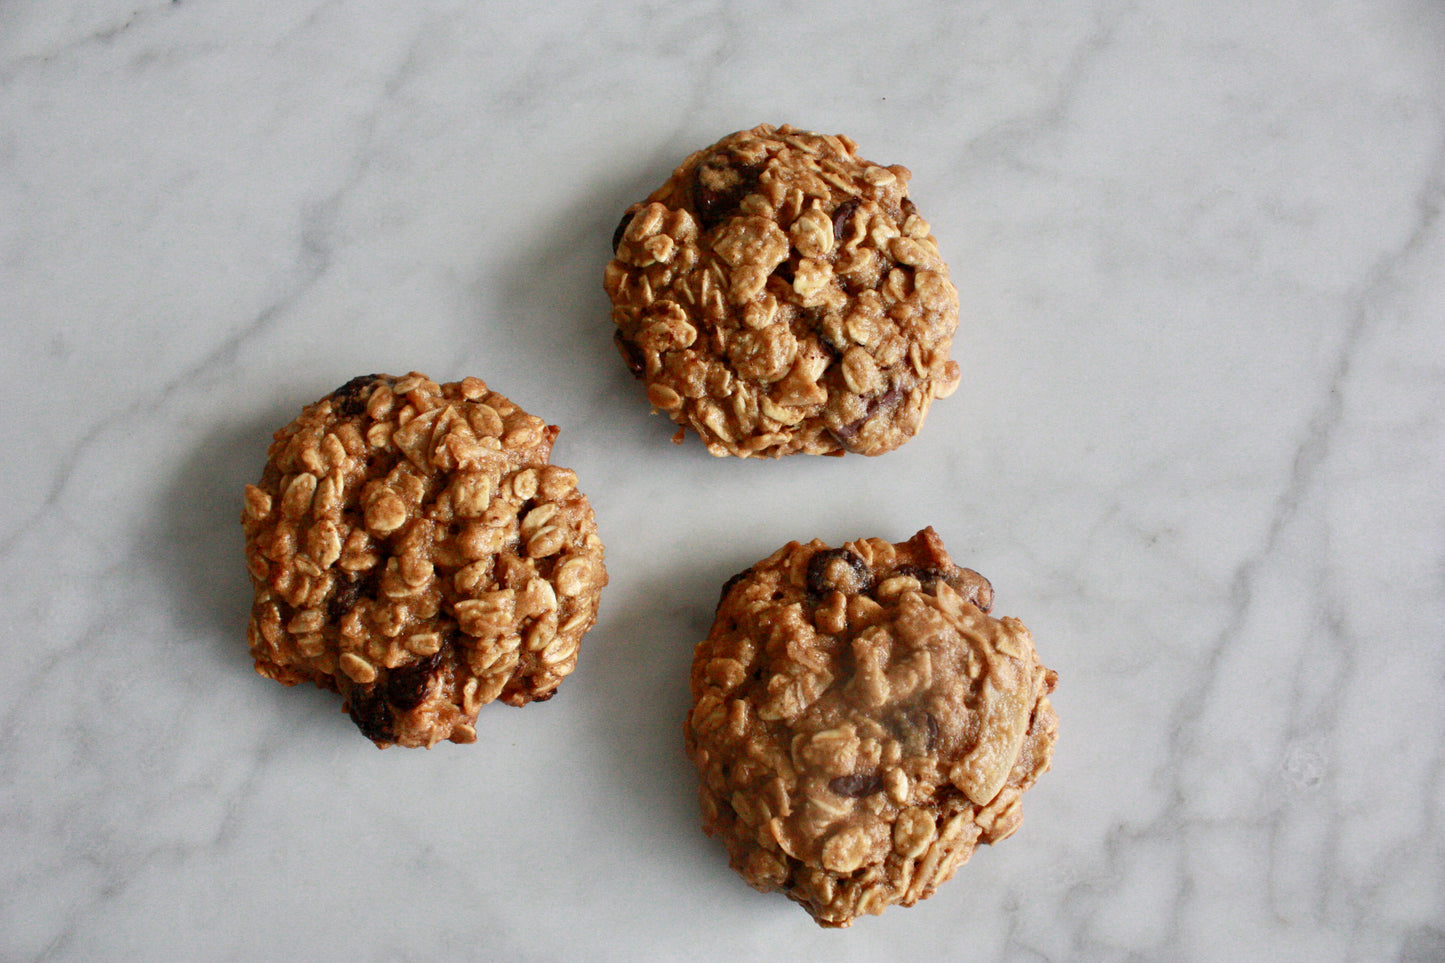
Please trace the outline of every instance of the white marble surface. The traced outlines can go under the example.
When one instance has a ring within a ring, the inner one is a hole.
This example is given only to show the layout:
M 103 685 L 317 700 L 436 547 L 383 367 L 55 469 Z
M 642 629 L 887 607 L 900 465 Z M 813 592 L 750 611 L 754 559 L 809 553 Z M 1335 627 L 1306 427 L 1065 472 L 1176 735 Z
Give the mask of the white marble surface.
M 0 713 L 0 955 L 4 960 L 863 960 L 1445 960 L 1445 231 L 1445 8 L 1432 0 L 1209 2 L 1085 0 L 783 4 L 306 0 L 3 0 L 0 7 L 0 396 L 4 403 L 0 556 L 4 617 Z M 722 579 L 791 538 L 905 537 L 927 523 L 998 588 L 999 612 L 1022 617 L 1060 677 L 1062 736 L 1053 770 L 1026 799 L 1024 827 L 920 906 L 824 933 L 785 900 L 749 891 L 697 828 L 692 774 L 680 748 L 686 669 Z M 484 710 L 476 746 L 377 752 L 323 692 L 284 689 L 252 674 L 243 637 L 248 597 L 237 522 L 241 485 L 258 476 L 269 431 L 354 373 L 418 369 L 448 380 L 473 373 L 564 429 L 554 458 L 578 470 L 599 514 L 613 580 L 579 670 L 548 705 Z M 669 439 L 613 352 L 600 280 L 616 218 L 691 149 L 764 120 L 850 134 L 872 160 L 906 164 L 963 295 L 962 387 L 903 450 L 878 458 L 721 461 Z

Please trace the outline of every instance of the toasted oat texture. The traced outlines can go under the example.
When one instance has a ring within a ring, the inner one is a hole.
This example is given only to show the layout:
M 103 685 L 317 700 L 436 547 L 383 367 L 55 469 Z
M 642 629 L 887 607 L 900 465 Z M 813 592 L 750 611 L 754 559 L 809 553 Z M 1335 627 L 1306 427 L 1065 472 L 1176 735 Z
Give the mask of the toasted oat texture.
M 617 345 L 633 374 L 645 382 L 649 402 L 684 428 L 693 428 L 713 455 L 776 457 L 792 453 L 876 455 L 898 447 L 919 431 L 932 400 L 954 392 L 961 370 L 948 356 L 958 317 L 958 297 L 929 226 L 907 196 L 908 169 L 881 166 L 859 158 L 851 139 L 765 125 L 729 136 L 686 159 L 663 186 L 627 210 L 613 237 L 614 253 L 605 275 Z
M 358 377 L 319 401 L 275 434 L 260 482 L 244 489 L 245 552 L 255 593 L 247 636 L 258 673 L 288 685 L 309 681 L 339 692 L 359 730 L 378 745 L 431 746 L 440 741 L 473 742 L 479 706 L 497 699 L 514 706 L 547 699 L 576 663 L 580 640 L 593 624 L 607 576 L 594 516 L 573 472 L 547 463 L 558 429 L 527 413 L 474 377 L 442 386 L 415 372 L 401 379 L 381 374 Z
M 821 542 L 791 543 L 725 584 L 711 633 L 696 649 L 691 678 L 693 706 L 685 724 L 686 749 L 699 771 L 704 830 L 724 840 L 732 867 L 761 892 L 781 890 L 826 927 L 846 927 L 859 915 L 927 898 L 967 860 L 978 843 L 991 843 L 1013 834 L 1021 822 L 1021 796 L 1049 766 L 1058 723 L 1048 698 L 1057 676 L 1038 661 L 1029 631 L 1016 618 L 991 619 L 992 588 L 981 575 L 954 565 L 931 527 L 901 545 L 866 538 L 833 550 Z

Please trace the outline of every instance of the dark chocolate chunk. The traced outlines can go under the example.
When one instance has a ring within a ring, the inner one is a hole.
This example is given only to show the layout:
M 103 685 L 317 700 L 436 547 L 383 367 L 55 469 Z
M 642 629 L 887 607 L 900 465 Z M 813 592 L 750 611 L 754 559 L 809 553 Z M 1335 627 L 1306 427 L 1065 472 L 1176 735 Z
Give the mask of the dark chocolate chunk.
M 832 221 L 835 241 L 845 240 L 850 222 L 860 203 L 859 198 L 853 198 L 840 204 L 833 214 Z
M 364 413 L 373 387 L 381 375 L 374 373 L 353 378 L 330 395 L 334 409 L 341 417 L 354 417 Z
M 701 162 L 695 172 L 691 192 L 692 205 L 700 226 L 706 232 L 734 215 L 741 203 L 755 188 L 764 168 L 763 164 L 739 166 L 726 153 L 712 155 Z
M 352 608 L 359 598 L 359 589 L 356 581 L 348 579 L 340 579 L 327 604 L 327 617 L 329 622 L 335 624 Z
M 850 447 L 865 424 L 870 420 L 897 407 L 899 401 L 905 396 L 900 386 L 891 386 L 883 395 L 867 399 L 867 406 L 863 416 L 847 424 L 829 428 L 829 433 L 846 448 Z
M 629 208 L 623 215 L 616 227 L 612 236 L 612 249 L 616 254 L 627 227 L 631 221 L 635 212 Z
M 846 548 L 820 550 L 809 561 L 806 578 L 807 591 L 815 598 L 819 598 L 839 590 L 846 595 L 854 595 L 866 592 L 872 585 L 871 574 L 862 559 Z
M 777 277 L 790 287 L 793 285 L 795 278 L 795 268 L 791 259 L 785 259 L 777 265 L 772 272 L 773 276 Z
M 327 621 L 334 625 L 352 609 L 358 601 L 364 598 L 374 599 L 380 583 L 381 567 L 377 566 L 360 573 L 351 573 L 347 578 L 338 578 L 332 594 L 327 603 Z
M 348 701 L 348 710 L 351 717 L 363 734 L 374 742 L 387 743 L 394 741 L 395 736 L 393 715 L 390 706 L 375 686 L 353 690 Z
M 802 316 L 817 339 L 820 346 L 829 354 L 833 361 L 840 361 L 848 345 L 845 335 L 842 330 L 842 320 L 837 313 L 829 314 L 823 307 L 810 307 L 802 310 Z
M 641 350 L 637 345 L 623 337 L 620 329 L 613 334 L 613 339 L 628 369 L 636 379 L 643 377 L 645 370 L 644 357 Z
M 718 602 L 719 607 L 734 587 L 752 573 L 751 567 L 733 575 L 726 580 L 721 589 Z
M 431 681 L 441 664 L 442 651 L 440 648 L 435 654 L 391 670 L 386 683 L 386 700 L 393 706 L 404 711 L 412 709 L 421 704 L 427 696 Z

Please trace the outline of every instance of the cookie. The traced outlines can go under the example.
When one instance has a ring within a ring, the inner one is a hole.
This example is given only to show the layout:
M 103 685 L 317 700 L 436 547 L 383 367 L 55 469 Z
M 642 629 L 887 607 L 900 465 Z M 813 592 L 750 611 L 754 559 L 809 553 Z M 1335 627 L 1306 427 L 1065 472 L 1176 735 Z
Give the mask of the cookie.
M 572 471 L 548 463 L 557 431 L 474 378 L 440 385 L 414 372 L 400 379 L 382 374 L 358 377 L 306 409 L 276 433 L 260 481 L 244 491 L 245 554 L 255 593 L 247 636 L 257 673 L 287 685 L 308 682 L 339 692 L 361 732 L 380 747 L 475 741 L 478 708 L 497 699 L 514 706 L 547 699 L 576 665 L 580 640 L 594 623 L 607 574 L 594 514 Z
M 730 135 L 687 158 L 661 187 L 626 211 L 613 237 L 614 257 L 606 269 L 605 288 L 611 300 L 616 343 L 631 373 L 645 382 L 648 401 L 680 425 L 675 441 L 692 428 L 713 455 L 772 457 L 796 453 L 876 455 L 895 449 L 919 431 L 932 400 L 950 394 L 960 382 L 960 367 L 948 357 L 958 318 L 958 297 L 929 226 L 907 195 L 908 169 L 861 160 L 851 139 L 765 125 Z
M 992 588 L 983 576 L 953 564 L 931 527 L 900 545 L 870 537 L 831 549 L 821 542 L 791 543 L 724 584 L 710 635 L 696 647 L 691 676 L 692 707 L 685 724 L 686 751 L 698 769 L 704 830 L 725 842 L 732 867 L 761 892 L 782 891 L 826 927 L 846 927 L 859 915 L 926 898 L 983 844 L 1010 836 L 1021 823 L 1021 796 L 1049 766 L 1058 723 L 1048 699 L 1057 675 L 1039 663 L 1029 631 L 1015 618 L 991 618 Z

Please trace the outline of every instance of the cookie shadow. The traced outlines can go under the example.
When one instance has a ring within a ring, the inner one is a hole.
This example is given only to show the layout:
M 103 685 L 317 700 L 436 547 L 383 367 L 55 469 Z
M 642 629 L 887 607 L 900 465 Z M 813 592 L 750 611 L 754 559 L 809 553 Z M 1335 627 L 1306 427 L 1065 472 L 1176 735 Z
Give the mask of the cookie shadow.
M 156 557 L 168 581 L 181 589 L 173 594 L 176 623 L 189 639 L 208 641 L 227 668 L 251 670 L 245 635 L 252 594 L 244 556 L 244 538 L 240 521 L 243 486 L 258 479 L 275 426 L 286 422 L 285 413 L 279 405 L 275 411 L 254 421 L 217 426 L 195 446 L 165 492 L 159 519 L 160 548 Z
M 682 856 L 713 873 L 727 888 L 739 883 L 728 867 L 724 846 L 701 832 L 697 772 L 684 751 L 683 723 L 691 705 L 689 683 L 694 647 L 710 630 L 719 589 L 727 578 L 750 563 L 740 556 L 735 562 L 659 560 L 646 575 L 614 585 L 603 601 L 603 616 L 587 670 L 590 722 L 612 764 L 603 767 L 614 782 L 609 796 L 630 802 L 634 810 L 619 817 L 645 824 L 657 850 Z
M 306 717 L 305 730 L 330 733 L 330 737 L 347 741 L 355 730 L 333 694 L 309 684 L 283 688 L 257 675 L 245 636 L 254 592 L 246 566 L 241 515 L 244 486 L 259 480 L 274 430 L 294 416 L 306 401 L 298 395 L 295 399 L 280 399 L 254 420 L 218 425 L 198 442 L 165 491 L 154 530 L 160 537 L 155 557 L 164 577 L 173 585 L 174 623 L 185 641 L 192 645 L 195 664 L 183 674 L 189 684 L 226 687 L 238 685 L 275 715 L 272 721 L 284 732 L 293 732 L 296 718 Z
M 665 430 L 650 414 L 643 389 L 626 368 L 612 340 L 611 304 L 603 288 L 605 269 L 612 256 L 611 236 L 627 207 L 661 183 L 671 170 L 657 165 L 625 179 L 599 180 L 579 187 L 551 224 L 538 226 L 533 243 L 518 245 L 500 268 L 499 292 L 478 292 L 478 299 L 499 322 L 485 326 L 500 355 L 520 359 L 527 367 L 547 372 L 548 383 L 514 387 L 520 404 L 535 401 L 542 416 L 554 405 L 589 432 L 619 433 L 642 438 Z M 492 367 L 482 359 L 472 367 Z

